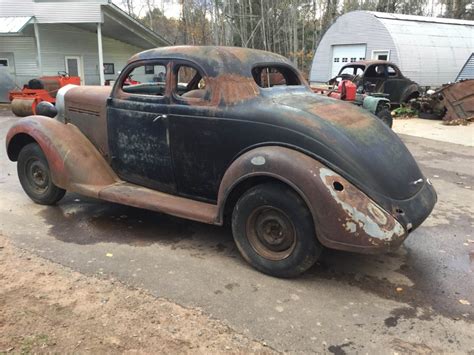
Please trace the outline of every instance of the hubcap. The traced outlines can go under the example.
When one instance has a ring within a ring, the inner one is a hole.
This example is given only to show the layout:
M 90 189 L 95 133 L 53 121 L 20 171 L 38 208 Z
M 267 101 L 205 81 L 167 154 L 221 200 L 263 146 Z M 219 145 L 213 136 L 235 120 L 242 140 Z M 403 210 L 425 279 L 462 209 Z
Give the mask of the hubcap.
M 49 176 L 47 170 L 47 168 L 44 163 L 39 160 L 32 158 L 27 162 L 26 167 L 26 176 L 31 187 L 38 193 L 43 193 L 47 189 L 49 182 Z
M 296 231 L 289 217 L 282 211 L 276 208 L 269 206 L 263 206 L 254 210 L 249 217 L 247 224 L 247 236 L 250 243 L 254 250 L 261 256 L 270 260 L 282 260 L 288 257 L 292 252 L 296 243 Z

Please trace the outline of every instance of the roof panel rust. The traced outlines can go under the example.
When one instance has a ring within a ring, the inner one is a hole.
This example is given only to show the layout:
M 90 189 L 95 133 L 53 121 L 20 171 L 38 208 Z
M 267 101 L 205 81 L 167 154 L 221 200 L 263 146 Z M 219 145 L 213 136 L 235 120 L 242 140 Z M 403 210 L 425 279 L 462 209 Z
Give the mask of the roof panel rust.
M 231 74 L 231 73 L 249 77 L 253 66 L 260 63 L 285 64 L 293 67 L 292 63 L 286 58 L 280 55 L 260 50 L 237 47 L 213 46 L 172 46 L 168 47 L 162 47 L 144 51 L 137 54 L 130 58 L 128 63 L 141 60 L 162 59 L 178 59 L 191 61 L 197 63 L 202 66 L 209 76 L 217 76 L 224 73 Z

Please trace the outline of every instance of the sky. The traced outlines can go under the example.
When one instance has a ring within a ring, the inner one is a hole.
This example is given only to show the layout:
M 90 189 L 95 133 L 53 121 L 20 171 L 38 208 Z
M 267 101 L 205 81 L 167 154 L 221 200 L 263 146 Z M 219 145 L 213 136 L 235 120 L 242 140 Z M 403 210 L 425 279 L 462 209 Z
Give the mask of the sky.
M 178 0 L 149 0 L 153 7 L 158 8 L 164 12 L 165 16 L 169 17 L 180 18 L 180 6 Z M 137 16 L 142 17 L 146 14 L 147 11 L 146 0 L 133 0 L 134 7 L 135 7 L 134 11 Z M 127 12 L 127 7 L 125 6 L 126 0 L 113 0 L 114 5 L 115 4 Z

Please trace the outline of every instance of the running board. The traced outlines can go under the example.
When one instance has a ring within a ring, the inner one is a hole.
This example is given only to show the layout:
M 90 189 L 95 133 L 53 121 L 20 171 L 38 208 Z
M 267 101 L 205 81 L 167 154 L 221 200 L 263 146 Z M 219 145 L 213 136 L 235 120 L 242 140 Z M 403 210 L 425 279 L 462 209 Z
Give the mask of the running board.
M 108 201 L 140 208 L 147 209 L 183 218 L 210 224 L 217 224 L 218 209 L 217 205 L 210 204 L 160 192 L 154 190 L 129 183 L 121 182 L 105 187 L 99 191 L 99 198 Z

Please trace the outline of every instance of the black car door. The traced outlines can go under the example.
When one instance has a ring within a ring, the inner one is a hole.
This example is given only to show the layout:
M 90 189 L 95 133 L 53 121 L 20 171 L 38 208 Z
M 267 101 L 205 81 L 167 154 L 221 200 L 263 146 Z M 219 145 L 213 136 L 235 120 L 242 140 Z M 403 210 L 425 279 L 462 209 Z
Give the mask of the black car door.
M 168 113 L 169 95 L 169 86 L 168 63 L 163 61 L 154 61 L 136 64 L 132 64 L 124 70 L 114 88 L 112 96 L 109 100 L 107 113 L 108 123 L 108 137 L 112 168 L 123 180 L 162 191 L 172 193 L 176 192 L 176 187 L 170 150 Z

